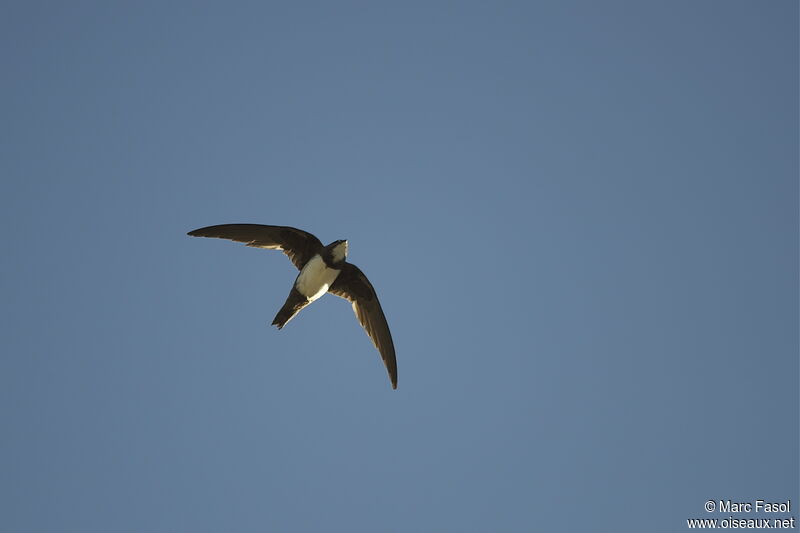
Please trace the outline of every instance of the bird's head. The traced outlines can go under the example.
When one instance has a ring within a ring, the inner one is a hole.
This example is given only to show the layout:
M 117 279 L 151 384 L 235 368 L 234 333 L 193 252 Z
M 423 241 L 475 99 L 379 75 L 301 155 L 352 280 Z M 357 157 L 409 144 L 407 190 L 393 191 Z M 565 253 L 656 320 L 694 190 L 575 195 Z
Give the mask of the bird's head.
M 326 246 L 326 250 L 332 263 L 337 264 L 344 262 L 347 256 L 348 248 L 348 244 L 347 240 L 337 240 Z

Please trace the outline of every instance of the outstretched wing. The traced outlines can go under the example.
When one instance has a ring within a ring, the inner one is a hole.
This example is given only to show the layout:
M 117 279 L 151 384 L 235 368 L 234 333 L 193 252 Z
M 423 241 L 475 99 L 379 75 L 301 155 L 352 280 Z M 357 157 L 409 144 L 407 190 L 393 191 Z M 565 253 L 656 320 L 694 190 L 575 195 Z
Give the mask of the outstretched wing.
M 379 352 L 387 369 L 393 389 L 397 389 L 397 368 L 395 350 L 388 325 L 375 291 L 372 285 L 360 269 L 353 264 L 345 263 L 341 272 L 329 289 L 331 293 L 350 301 L 357 318 Z
M 188 235 L 193 236 L 222 238 L 244 243 L 248 246 L 255 247 L 280 250 L 284 252 L 299 270 L 317 253 L 324 247 L 318 238 L 307 232 L 292 227 L 251 224 L 224 224 L 201 228 L 189 232 Z

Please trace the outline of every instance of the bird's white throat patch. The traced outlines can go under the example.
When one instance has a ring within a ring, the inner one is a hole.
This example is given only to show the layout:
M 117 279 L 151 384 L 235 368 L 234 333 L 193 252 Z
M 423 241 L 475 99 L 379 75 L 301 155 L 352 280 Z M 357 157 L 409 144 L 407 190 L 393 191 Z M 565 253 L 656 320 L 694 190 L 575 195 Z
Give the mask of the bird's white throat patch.
M 348 251 L 348 241 L 344 241 L 332 249 L 331 253 L 333 260 L 337 263 L 345 259 Z
M 332 269 L 328 267 L 319 255 L 315 255 L 303 268 L 298 276 L 296 283 L 296 287 L 298 291 L 311 301 L 313 301 L 321 297 L 335 280 L 339 274 L 341 270 Z M 341 248 L 341 244 L 332 252 L 336 253 L 336 249 Z M 346 251 L 346 243 L 344 243 Z

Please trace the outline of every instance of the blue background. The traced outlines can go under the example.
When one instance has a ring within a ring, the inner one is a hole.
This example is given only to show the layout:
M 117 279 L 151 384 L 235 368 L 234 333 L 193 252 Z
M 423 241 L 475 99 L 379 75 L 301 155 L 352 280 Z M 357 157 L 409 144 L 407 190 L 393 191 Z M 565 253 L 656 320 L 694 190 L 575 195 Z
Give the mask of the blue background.
M 2 356 L 0 360 L 0 530 L 24 532 L 413 531 L 681 531 L 690 517 L 728 517 L 702 510 L 706 499 L 791 501 L 798 517 L 798 4 L 793 1 L 691 1 L 661 2 L 262 2 L 206 3 L 10 2 L 0 18 L 2 228 Z M 280 332 L 269 326 L 297 273 L 283 254 L 184 235 L 198 226 L 236 222 L 292 225 L 315 233 L 321 240 L 350 239 L 350 260 L 365 271 L 378 290 L 398 348 L 399 390 L 392 391 L 379 357 L 344 300 L 326 295 Z

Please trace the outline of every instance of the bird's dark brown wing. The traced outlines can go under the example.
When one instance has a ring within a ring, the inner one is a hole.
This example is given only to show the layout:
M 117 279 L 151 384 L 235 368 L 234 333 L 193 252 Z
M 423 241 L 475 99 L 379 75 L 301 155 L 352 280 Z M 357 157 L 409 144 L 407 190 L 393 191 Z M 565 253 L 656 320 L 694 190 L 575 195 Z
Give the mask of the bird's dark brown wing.
M 285 253 L 299 270 L 317 253 L 324 247 L 317 237 L 307 232 L 291 227 L 250 224 L 224 224 L 201 228 L 189 232 L 188 235 L 193 236 L 222 238 L 244 243 L 248 246 L 255 247 L 280 250 Z
M 374 288 L 360 269 L 349 263 L 345 263 L 340 274 L 329 288 L 329 292 L 350 301 L 357 318 L 379 352 L 387 369 L 393 389 L 397 389 L 397 368 L 395 350 L 389 328 Z

